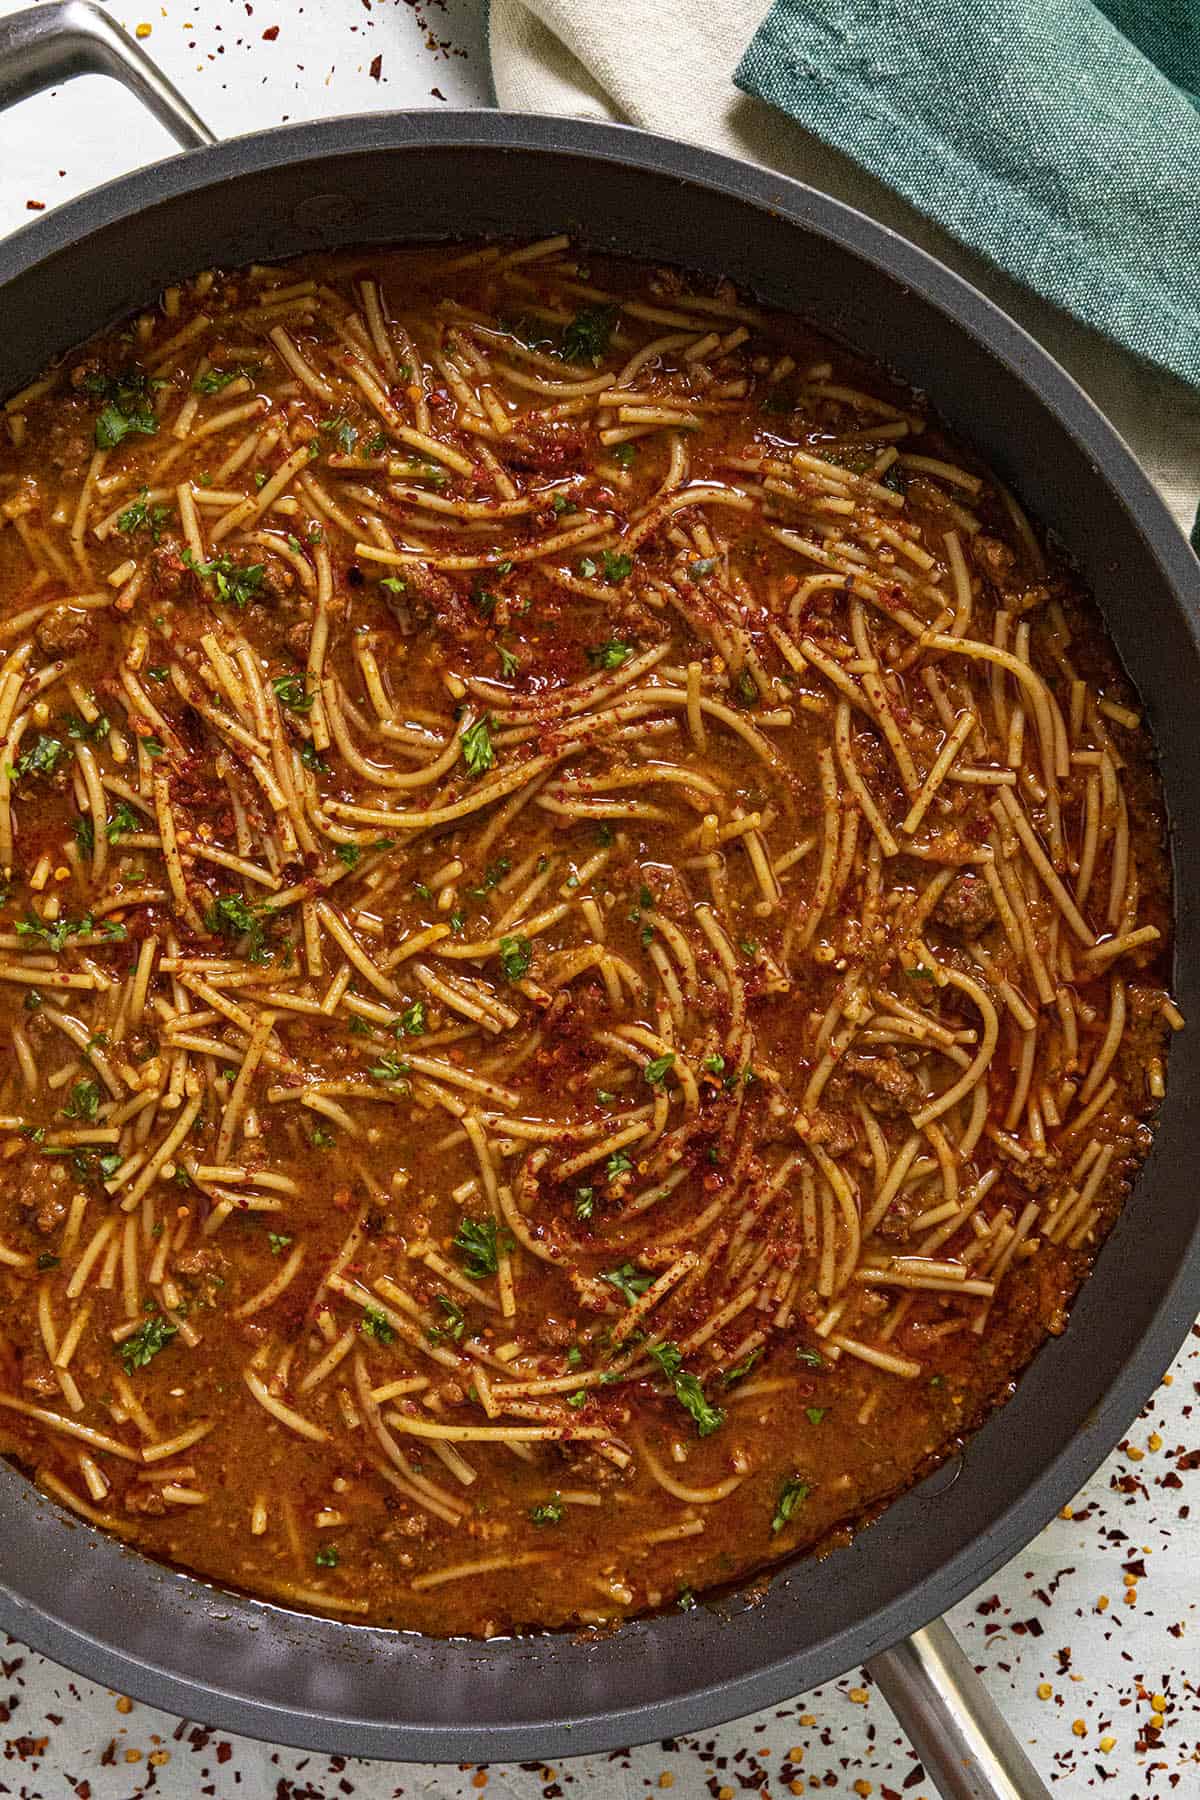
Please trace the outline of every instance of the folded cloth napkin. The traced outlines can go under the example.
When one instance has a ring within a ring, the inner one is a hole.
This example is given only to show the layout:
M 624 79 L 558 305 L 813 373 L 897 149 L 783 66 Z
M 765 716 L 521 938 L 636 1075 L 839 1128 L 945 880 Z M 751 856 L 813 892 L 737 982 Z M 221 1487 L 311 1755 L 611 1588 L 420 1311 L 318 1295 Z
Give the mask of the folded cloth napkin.
M 1190 0 L 1018 0 L 774 0 L 655 0 L 490 0 L 489 41 L 497 102 L 512 109 L 612 117 L 775 167 L 868 211 L 958 268 L 1028 326 L 1079 377 L 1129 440 L 1181 519 L 1190 525 L 1200 463 L 1200 94 L 1200 3 Z

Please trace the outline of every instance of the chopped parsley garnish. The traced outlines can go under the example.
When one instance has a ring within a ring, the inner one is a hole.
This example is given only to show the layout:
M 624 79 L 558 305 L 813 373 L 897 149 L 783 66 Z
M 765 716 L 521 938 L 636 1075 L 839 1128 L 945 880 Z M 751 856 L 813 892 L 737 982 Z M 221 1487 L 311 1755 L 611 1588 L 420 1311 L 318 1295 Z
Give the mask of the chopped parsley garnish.
M 591 1219 L 594 1213 L 595 1205 L 595 1189 L 591 1186 L 577 1186 L 574 1211 L 577 1218 L 585 1221 Z
M 335 846 L 334 853 L 337 859 L 343 863 L 348 869 L 353 869 L 361 859 L 361 848 L 354 844 L 350 843 Z
M 615 446 L 612 451 L 613 459 L 621 466 L 626 468 L 630 466 L 636 458 L 637 452 L 636 444 L 626 441 Z
M 323 1544 L 316 1551 L 314 1560 L 317 1567 L 322 1568 L 337 1568 L 340 1561 L 340 1553 L 338 1547 L 334 1544 Z
M 127 1374 L 131 1374 L 137 1369 L 145 1367 L 162 1351 L 177 1333 L 179 1327 L 156 1314 L 147 1319 L 141 1326 L 118 1346 L 118 1353 Z
M 674 1052 L 668 1052 L 648 1062 L 642 1069 L 643 1077 L 647 1084 L 653 1088 L 663 1087 L 667 1075 L 676 1060 Z
M 772 1534 L 776 1534 L 786 1526 L 795 1511 L 807 1498 L 810 1491 L 809 1485 L 798 1477 L 794 1477 L 785 1483 L 781 1491 L 770 1527 Z
M 679 1609 L 686 1612 L 695 1609 L 697 1605 L 697 1600 L 693 1590 L 684 1587 L 677 1596 L 677 1604 Z
M 754 678 L 748 669 L 743 669 L 739 677 L 737 687 L 738 696 L 745 705 L 752 707 L 758 704 L 760 697 L 758 686 Z
M 566 1360 L 569 1367 L 574 1368 L 581 1366 L 583 1359 L 583 1352 L 579 1345 L 575 1344 L 569 1347 L 566 1353 Z
M 616 1151 L 608 1157 L 606 1165 L 606 1179 L 610 1182 L 616 1181 L 620 1177 L 632 1170 L 632 1161 L 624 1151 Z
M 384 1084 L 400 1082 L 411 1073 L 410 1065 L 391 1054 L 385 1054 L 373 1065 L 369 1068 L 368 1073 L 372 1080 Z
M 395 1339 L 395 1329 L 382 1311 L 374 1308 L 366 1308 L 360 1326 L 361 1332 L 383 1345 L 390 1345 Z
M 516 982 L 526 975 L 531 965 L 532 957 L 532 946 L 529 939 L 519 935 L 506 935 L 501 938 L 499 950 L 501 966 L 506 979 L 511 982 Z
M 26 920 L 15 922 L 16 935 L 42 938 L 51 950 L 56 953 L 62 949 L 71 936 L 90 934 L 94 928 L 94 921 L 89 913 L 75 922 L 65 915 L 53 921 L 44 921 L 31 914 Z
M 699 1378 L 682 1368 L 682 1357 L 677 1345 L 671 1342 L 665 1342 L 651 1347 L 648 1352 L 674 1388 L 676 1398 L 696 1423 L 698 1435 L 703 1437 L 711 1434 L 723 1424 L 725 1417 L 724 1410 L 711 1404 L 705 1396 Z
M 725 1068 L 725 1059 L 721 1054 L 715 1053 L 703 1059 L 701 1066 L 705 1072 L 715 1076 L 721 1075 Z
M 566 1396 L 566 1403 L 574 1409 L 578 1410 L 587 1404 L 588 1398 L 587 1390 L 581 1388 Z
M 208 395 L 220 392 L 240 377 L 249 374 L 249 369 L 242 367 L 227 369 L 212 367 L 196 378 L 193 384 L 193 391 Z
M 44 1272 L 59 1266 L 60 1258 L 52 1253 L 44 1252 L 38 1255 L 36 1267 L 39 1271 Z
M 268 1232 L 268 1243 L 272 1254 L 278 1256 L 292 1243 L 292 1236 L 274 1232 Z
M 606 550 L 601 553 L 604 574 L 606 581 L 615 584 L 623 582 L 632 572 L 633 564 L 632 558 L 626 554 Z
M 78 816 L 74 822 L 73 830 L 76 843 L 81 853 L 86 856 L 90 856 L 94 849 L 95 837 L 94 824 L 90 816 Z
M 247 940 L 247 956 L 251 962 L 262 963 L 269 960 L 270 952 L 266 944 L 263 923 L 255 908 L 250 905 L 242 894 L 231 893 L 218 897 L 205 916 L 205 926 L 212 932 L 232 940 Z
M 530 1508 L 529 1516 L 532 1523 L 538 1527 L 559 1524 L 565 1515 L 565 1506 L 555 1498 Z
M 701 558 L 689 562 L 687 566 L 687 574 L 692 581 L 698 581 L 711 574 L 716 566 L 715 558 Z
M 316 694 L 310 693 L 303 678 L 294 674 L 288 674 L 271 679 L 271 687 L 281 705 L 290 711 L 302 714 L 310 711 L 315 702 Z
M 618 1268 L 601 1272 L 600 1279 L 612 1286 L 621 1294 L 629 1307 L 654 1284 L 655 1276 L 650 1273 L 639 1273 L 631 1262 L 626 1262 Z
M 518 656 L 501 645 L 497 645 L 497 651 L 500 661 L 502 675 L 506 678 L 511 678 L 517 674 L 521 667 L 521 663 Z
M 617 315 L 616 307 L 608 306 L 580 310 L 564 330 L 562 342 L 562 357 L 569 362 L 597 364 L 609 347 Z
M 335 1133 L 324 1127 L 318 1126 L 313 1128 L 310 1137 L 310 1142 L 314 1148 L 325 1149 L 333 1147 L 337 1141 Z
M 98 449 L 113 449 L 129 435 L 157 435 L 159 422 L 151 402 L 151 387 L 163 384 L 152 381 L 145 371 L 131 367 L 111 374 L 92 372 L 84 378 L 82 385 L 85 390 L 101 398 L 103 403 L 94 424 L 94 441 Z
M 266 564 L 239 565 L 226 553 L 206 562 L 198 562 L 190 550 L 184 550 L 183 562 L 197 576 L 212 586 L 218 602 L 231 605 L 241 610 L 262 593 L 266 571 Z
M 617 670 L 633 655 L 632 647 L 612 638 L 601 644 L 589 648 L 587 652 L 588 658 L 594 667 L 605 670 Z
M 396 1035 L 421 1036 L 426 1030 L 426 1003 L 419 999 L 411 1003 L 400 1015 L 395 1027 Z
M 343 415 L 319 421 L 318 430 L 333 438 L 341 452 L 346 456 L 352 455 L 359 435 L 357 430 Z
M 471 600 L 482 617 L 488 618 L 494 611 L 499 597 L 491 590 L 477 589 L 472 592 Z
M 498 1236 L 496 1221 L 492 1219 L 477 1221 L 463 1214 L 453 1240 L 453 1246 L 463 1260 L 465 1273 L 473 1280 L 481 1280 L 498 1273 L 500 1250 L 508 1248 L 507 1233 L 503 1239 Z
M 556 517 L 575 512 L 577 508 L 575 502 L 567 495 L 561 492 L 555 492 L 551 497 L 551 506 Z
M 816 1350 L 805 1346 L 798 1346 L 796 1350 L 797 1360 L 808 1365 L 820 1368 L 826 1367 L 823 1356 Z
M 148 500 L 148 489 L 143 487 L 134 501 L 119 514 L 116 523 L 118 531 L 126 535 L 134 535 L 143 530 L 149 531 L 153 544 L 159 543 L 163 525 L 170 514 L 170 506 L 163 504 L 150 504 Z
M 466 1322 L 465 1312 L 458 1301 L 445 1294 L 439 1293 L 434 1298 L 445 1314 L 444 1324 L 428 1327 L 427 1336 L 433 1343 L 446 1339 L 456 1342 L 461 1342 L 465 1330 Z
M 738 1364 L 724 1372 L 723 1376 L 724 1386 L 729 1387 L 750 1373 L 762 1355 L 762 1349 L 760 1347 L 753 1350 Z
M 826 1407 L 820 1407 L 810 1406 L 805 1408 L 805 1412 L 808 1419 L 814 1426 L 819 1425 L 826 1415 L 829 1409 Z
M 468 891 L 473 898 L 483 900 L 511 870 L 511 860 L 506 857 L 502 857 L 487 867 L 479 883 Z
M 67 729 L 69 737 L 74 740 L 100 744 L 108 737 L 111 727 L 109 717 L 100 713 L 90 723 L 78 715 L 72 714 L 67 718 Z
M 325 774 L 329 772 L 328 764 L 324 762 L 312 744 L 307 742 L 302 745 L 300 752 L 301 763 L 306 768 L 315 773 Z
M 461 750 L 463 760 L 472 775 L 483 774 L 495 764 L 495 754 L 490 735 L 490 718 L 486 715 L 462 733 Z
M 106 828 L 106 837 L 110 843 L 116 842 L 121 835 L 138 830 L 141 823 L 139 816 L 129 804 L 124 801 L 119 801 L 114 812 L 108 821 Z
M 99 1084 L 93 1079 L 85 1079 L 75 1083 L 72 1088 L 69 1099 L 62 1109 L 65 1118 L 84 1120 L 90 1122 L 96 1119 L 101 1098 Z
M 36 740 L 34 746 L 19 758 L 14 769 L 10 771 L 10 777 L 52 773 L 64 748 L 59 739 L 41 733 Z

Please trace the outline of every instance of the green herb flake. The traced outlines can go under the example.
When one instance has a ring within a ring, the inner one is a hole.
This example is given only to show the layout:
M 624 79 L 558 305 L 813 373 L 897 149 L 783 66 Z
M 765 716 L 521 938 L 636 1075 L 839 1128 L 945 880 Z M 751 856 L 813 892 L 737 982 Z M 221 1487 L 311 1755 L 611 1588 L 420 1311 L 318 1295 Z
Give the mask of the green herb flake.
M 805 1412 L 809 1422 L 815 1426 L 819 1425 L 826 1415 L 829 1409 L 826 1407 L 820 1407 L 810 1406 L 805 1408 Z
M 434 1343 L 445 1340 L 461 1342 L 465 1331 L 466 1323 L 465 1312 L 458 1301 L 445 1294 L 439 1293 L 434 1297 L 445 1316 L 445 1323 L 427 1328 L 427 1338 Z
M 10 775 L 18 777 L 52 773 L 63 750 L 61 740 L 41 733 L 32 748 L 20 757 Z
M 127 1374 L 133 1374 L 135 1370 L 145 1367 L 162 1351 L 177 1333 L 179 1327 L 159 1315 L 153 1313 L 136 1331 L 122 1341 L 118 1347 L 118 1353 Z
M 772 1534 L 776 1534 L 788 1524 L 797 1508 L 807 1499 L 810 1491 L 809 1485 L 798 1477 L 794 1477 L 785 1483 L 780 1493 L 770 1527 Z
M 506 1246 L 498 1237 L 496 1221 L 492 1219 L 476 1221 L 463 1214 L 453 1240 L 453 1246 L 463 1260 L 465 1273 L 473 1280 L 481 1280 L 494 1275 L 498 1272 L 500 1250 Z
M 410 1065 L 391 1054 L 385 1054 L 367 1070 L 371 1079 L 381 1084 L 391 1084 L 403 1081 L 411 1072 Z
M 562 340 L 562 356 L 565 361 L 597 365 L 609 347 L 616 321 L 617 308 L 610 306 L 580 310 L 565 329 Z
M 667 1075 L 676 1061 L 674 1052 L 667 1052 L 647 1063 L 643 1068 L 642 1072 L 645 1082 L 653 1088 L 660 1088 L 664 1085 Z
M 615 1181 L 632 1170 L 632 1161 L 624 1151 L 616 1151 L 609 1156 L 606 1163 L 606 1178 L 610 1183 Z
M 506 979 L 512 983 L 522 979 L 527 973 L 532 963 L 532 946 L 529 939 L 521 935 L 504 935 L 500 941 L 499 952 L 502 970 Z
M 99 1085 L 95 1080 L 87 1079 L 76 1082 L 72 1087 L 69 1099 L 62 1109 L 63 1117 L 91 1122 L 97 1118 L 101 1095 Z
M 149 489 L 143 487 L 136 498 L 117 516 L 116 529 L 123 534 L 131 536 L 143 531 L 148 531 L 152 541 L 156 546 L 160 540 L 163 526 L 170 515 L 171 509 L 167 504 L 150 504 L 148 498 Z
M 338 1567 L 340 1560 L 340 1553 L 337 1545 L 329 1543 L 321 1545 L 316 1551 L 314 1560 L 317 1567 L 334 1569 Z
M 698 1436 L 712 1435 L 723 1423 L 725 1418 L 724 1410 L 711 1404 L 706 1397 L 698 1377 L 682 1368 L 682 1357 L 677 1345 L 670 1341 L 649 1347 L 648 1353 L 674 1388 L 676 1398 L 696 1423 Z
M 307 714 L 315 704 L 316 695 L 308 690 L 305 680 L 300 676 L 293 674 L 285 674 L 272 679 L 271 687 L 281 705 L 290 711 L 300 714 Z
M 366 1308 L 360 1326 L 361 1333 L 371 1338 L 376 1342 L 385 1346 L 394 1342 L 396 1335 L 395 1329 L 382 1311 L 374 1308 Z
M 655 1278 L 652 1273 L 639 1273 L 631 1262 L 626 1262 L 618 1268 L 601 1272 L 600 1279 L 612 1286 L 619 1292 L 630 1306 L 653 1285 Z
M 341 453 L 348 457 L 352 455 L 359 435 L 357 430 L 342 414 L 335 417 L 322 420 L 318 423 L 318 430 L 332 437 Z
M 565 1516 L 565 1507 L 558 1499 L 552 1499 L 532 1507 L 529 1512 L 530 1521 L 537 1527 L 542 1527 L 559 1524 Z
M 472 775 L 481 775 L 495 764 L 495 753 L 490 734 L 490 719 L 486 714 L 462 734 L 460 745 L 463 760 Z
M 151 436 L 158 434 L 159 424 L 151 399 L 152 388 L 162 384 L 152 381 L 146 372 L 134 366 L 114 373 L 92 372 L 84 378 L 82 385 L 85 390 L 99 397 L 103 403 L 94 423 L 94 441 L 98 449 L 113 449 L 131 435 Z
M 797 1360 L 804 1364 L 823 1369 L 826 1365 L 823 1356 L 816 1350 L 806 1346 L 798 1346 L 796 1350 Z
M 267 1232 L 268 1242 L 272 1254 L 278 1256 L 293 1242 L 290 1235 L 273 1232 Z
M 183 552 L 183 562 L 198 578 L 211 587 L 218 602 L 231 605 L 243 611 L 251 600 L 262 596 L 266 571 L 265 564 L 240 565 L 229 554 L 223 554 L 206 562 L 198 562 L 189 548 Z
M 209 931 L 235 941 L 245 940 L 249 961 L 260 964 L 270 960 L 270 952 L 266 943 L 263 922 L 256 909 L 241 894 L 231 893 L 217 898 L 205 916 L 205 925 Z
M 632 647 L 612 638 L 601 644 L 589 648 L 587 652 L 588 658 L 593 667 L 604 670 L 617 670 L 634 654 Z
M 414 1001 L 401 1013 L 394 1029 L 397 1036 L 403 1035 L 413 1037 L 421 1036 L 427 1029 L 427 1011 L 425 1001 L 419 999 Z
M 582 1221 L 590 1220 L 593 1216 L 595 1208 L 595 1187 L 585 1185 L 577 1187 L 574 1208 L 576 1218 Z

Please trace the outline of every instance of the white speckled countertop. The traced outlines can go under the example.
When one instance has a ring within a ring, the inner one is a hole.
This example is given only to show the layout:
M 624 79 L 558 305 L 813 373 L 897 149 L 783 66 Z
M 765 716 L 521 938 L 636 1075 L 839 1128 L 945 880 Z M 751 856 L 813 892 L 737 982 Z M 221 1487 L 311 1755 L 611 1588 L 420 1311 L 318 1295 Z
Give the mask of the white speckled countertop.
M 951 1616 L 961 1641 L 1051 1789 L 1069 1798 L 1110 1791 L 1114 1800 L 1200 1795 L 1200 1333 L 1197 1327 L 1139 1423 L 1063 1517 Z M 934 1800 L 934 1791 L 883 1701 L 858 1672 L 780 1708 L 689 1738 L 555 1765 L 470 1767 L 388 1764 L 309 1755 L 215 1733 L 112 1694 L 11 1643 L 0 1659 L 0 1794 L 27 1800 L 191 1800 L 198 1795 L 223 1800 L 399 1800 L 400 1796 L 629 1800 L 654 1790 L 672 1790 L 682 1800 L 772 1799 L 809 1792 L 903 1800 Z M 311 117 L 400 107 L 485 104 L 488 92 L 480 0 L 196 0 L 111 10 L 128 27 L 150 25 L 146 46 L 218 134 Z M 90 76 L 0 118 L 0 232 L 13 231 L 38 211 L 173 149 L 165 133 L 116 85 Z

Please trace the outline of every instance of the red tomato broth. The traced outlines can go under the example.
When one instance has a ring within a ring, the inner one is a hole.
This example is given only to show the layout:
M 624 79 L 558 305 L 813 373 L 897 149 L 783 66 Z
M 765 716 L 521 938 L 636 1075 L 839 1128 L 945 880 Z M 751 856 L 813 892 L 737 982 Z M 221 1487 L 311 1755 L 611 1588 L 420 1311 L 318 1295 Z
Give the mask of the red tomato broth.
M 3 1374 L 4 1447 L 55 1497 L 161 1559 L 293 1604 L 438 1634 L 609 1621 L 738 1579 L 863 1517 L 942 1456 L 994 1406 L 1068 1307 L 1145 1153 L 1163 1078 L 1170 895 L 1151 745 L 1092 602 L 992 476 L 908 393 L 794 319 L 763 313 L 717 286 L 553 246 L 355 253 L 201 279 L 75 355 L 9 406 L 0 466 L 0 726 L 5 736 L 0 848 L 11 869 L 0 926 Z

